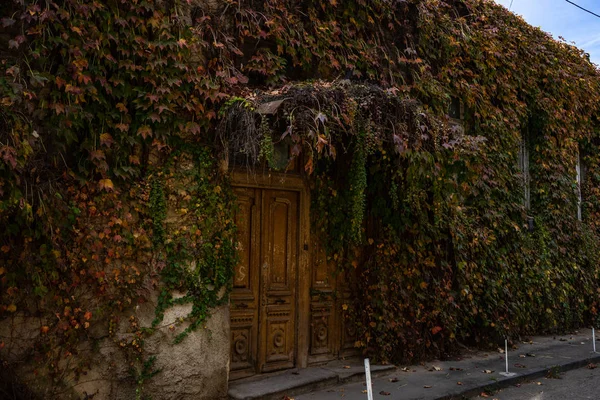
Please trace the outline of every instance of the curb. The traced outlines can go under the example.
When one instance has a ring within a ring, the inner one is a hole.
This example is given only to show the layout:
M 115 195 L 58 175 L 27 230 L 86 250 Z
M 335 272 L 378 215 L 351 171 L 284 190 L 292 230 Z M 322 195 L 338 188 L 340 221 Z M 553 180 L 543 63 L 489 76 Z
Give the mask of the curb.
M 582 368 L 591 363 L 600 363 L 600 354 L 595 355 L 587 358 L 574 361 L 563 364 L 558 364 L 550 367 L 534 369 L 525 373 L 521 373 L 517 376 L 504 378 L 492 383 L 487 383 L 479 385 L 443 395 L 431 400 L 458 400 L 479 395 L 482 391 L 496 391 L 526 381 L 546 376 L 550 371 L 555 370 L 559 372 L 565 372 L 576 369 Z
M 315 391 L 322 390 L 334 387 L 338 385 L 363 381 L 365 380 L 365 370 L 348 373 L 333 372 L 320 378 L 315 379 L 298 386 L 291 388 L 286 388 L 263 393 L 257 396 L 244 396 L 240 395 L 234 390 L 229 389 L 227 398 L 230 400 L 280 400 L 285 396 L 297 396 Z M 371 374 L 373 378 L 384 376 L 390 374 L 398 368 L 393 365 L 390 365 L 383 368 L 373 370 Z

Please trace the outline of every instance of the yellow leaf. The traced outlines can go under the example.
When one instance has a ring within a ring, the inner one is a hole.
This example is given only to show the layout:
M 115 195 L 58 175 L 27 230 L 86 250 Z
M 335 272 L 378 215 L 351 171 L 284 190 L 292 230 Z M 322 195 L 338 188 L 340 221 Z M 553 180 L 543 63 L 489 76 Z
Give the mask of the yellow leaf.
M 109 179 L 103 179 L 99 181 L 99 188 L 108 191 L 110 191 L 114 190 L 114 186 L 113 182 Z
M 17 309 L 16 305 L 12 304 L 7 307 L 7 311 L 12 312 L 14 313 Z
M 10 247 L 7 245 L 5 245 L 1 247 L 2 252 L 7 253 L 10 251 Z

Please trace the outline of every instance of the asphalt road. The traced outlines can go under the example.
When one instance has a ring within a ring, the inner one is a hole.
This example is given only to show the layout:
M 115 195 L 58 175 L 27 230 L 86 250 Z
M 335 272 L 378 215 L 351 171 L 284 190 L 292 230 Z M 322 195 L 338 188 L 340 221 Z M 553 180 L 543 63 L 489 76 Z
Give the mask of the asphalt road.
M 541 378 L 527 383 L 500 390 L 495 393 L 489 393 L 486 397 L 481 395 L 471 398 L 475 400 L 578 400 L 589 399 L 596 400 L 600 400 L 600 365 L 596 369 L 583 368 L 560 374 L 560 379 Z

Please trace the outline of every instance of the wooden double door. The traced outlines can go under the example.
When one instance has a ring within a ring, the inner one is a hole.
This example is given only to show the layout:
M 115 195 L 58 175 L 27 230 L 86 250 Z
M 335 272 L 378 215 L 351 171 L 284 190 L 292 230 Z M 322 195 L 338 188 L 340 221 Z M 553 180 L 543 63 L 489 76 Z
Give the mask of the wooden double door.
M 294 191 L 265 189 L 244 187 L 235 189 L 239 206 L 236 216 L 238 231 L 238 252 L 240 259 L 234 275 L 233 290 L 231 296 L 231 354 L 230 379 L 235 379 L 256 374 L 295 367 L 297 356 L 297 278 L 299 247 L 299 193 Z

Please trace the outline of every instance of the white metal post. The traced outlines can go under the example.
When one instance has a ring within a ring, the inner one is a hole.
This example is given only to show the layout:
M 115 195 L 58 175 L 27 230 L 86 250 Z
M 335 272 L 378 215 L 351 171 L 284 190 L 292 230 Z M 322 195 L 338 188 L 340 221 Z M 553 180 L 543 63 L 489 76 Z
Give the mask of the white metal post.
M 368 398 L 368 400 L 373 400 L 373 395 L 371 378 L 370 365 L 369 360 L 367 357 L 364 361 L 365 373 L 367 390 Z
M 509 374 L 508 355 L 508 350 L 507 343 L 507 339 L 505 339 L 505 356 L 506 370 L 506 374 Z

